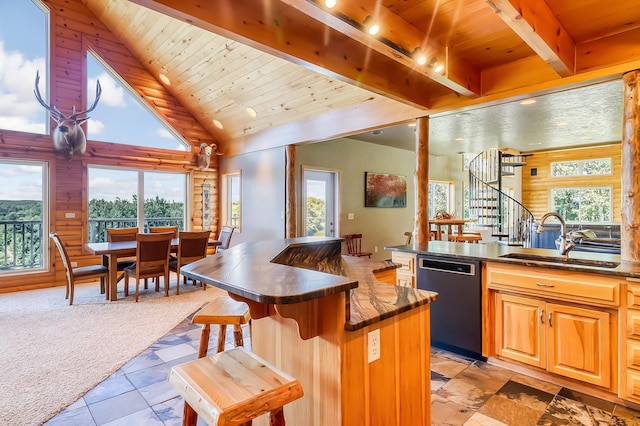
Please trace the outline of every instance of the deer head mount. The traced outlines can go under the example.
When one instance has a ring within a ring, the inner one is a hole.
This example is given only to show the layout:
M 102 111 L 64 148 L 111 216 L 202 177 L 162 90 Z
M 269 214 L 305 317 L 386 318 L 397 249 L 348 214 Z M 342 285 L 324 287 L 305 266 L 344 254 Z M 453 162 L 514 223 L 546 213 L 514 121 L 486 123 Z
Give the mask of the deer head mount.
M 67 117 L 54 105 L 50 106 L 45 103 L 42 98 L 39 91 L 39 72 L 37 72 L 35 82 L 35 88 L 34 93 L 37 100 L 50 114 L 50 116 L 57 124 L 53 134 L 53 139 L 54 149 L 62 154 L 69 160 L 78 155 L 82 155 L 86 150 L 86 137 L 81 125 L 87 121 L 89 117 L 85 115 L 95 109 L 99 100 L 101 93 L 101 87 L 99 81 L 97 81 L 95 99 L 93 105 L 86 110 L 77 112 L 74 104 L 71 115 Z
M 211 154 L 215 152 L 215 154 L 219 156 L 223 155 L 222 153 L 218 152 L 217 148 L 217 144 L 208 145 L 203 142 L 200 146 L 200 151 L 198 154 L 197 165 L 200 170 L 204 170 L 208 168 L 210 164 L 210 160 Z

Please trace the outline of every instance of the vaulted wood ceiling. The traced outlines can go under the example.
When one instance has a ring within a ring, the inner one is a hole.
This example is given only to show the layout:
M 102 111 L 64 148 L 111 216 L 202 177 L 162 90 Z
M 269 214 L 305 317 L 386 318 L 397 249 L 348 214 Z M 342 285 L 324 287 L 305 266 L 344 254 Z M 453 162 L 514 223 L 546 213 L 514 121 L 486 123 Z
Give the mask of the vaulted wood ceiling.
M 163 73 L 171 80 L 164 86 L 191 112 L 229 154 L 292 143 L 321 140 L 357 133 L 435 113 L 514 99 L 618 78 L 625 72 L 640 67 L 640 3 L 636 0 L 585 0 L 569 2 L 560 0 L 339 0 L 337 7 L 327 10 L 319 0 L 231 0 L 202 2 L 197 0 L 82 0 L 155 77 Z M 430 67 L 416 65 L 413 54 L 418 46 L 428 59 L 435 58 L 446 66 L 442 75 Z M 374 38 L 366 33 L 363 23 L 369 16 L 381 22 L 382 30 Z M 258 117 L 247 116 L 246 107 L 254 108 Z M 214 119 L 223 124 L 222 130 L 214 125 Z

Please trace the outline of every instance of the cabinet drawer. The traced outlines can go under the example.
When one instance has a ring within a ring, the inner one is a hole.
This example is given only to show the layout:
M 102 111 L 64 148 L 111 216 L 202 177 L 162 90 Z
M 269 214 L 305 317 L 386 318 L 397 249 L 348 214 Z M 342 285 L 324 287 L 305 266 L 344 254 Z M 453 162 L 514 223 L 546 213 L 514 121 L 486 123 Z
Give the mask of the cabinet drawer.
M 506 265 L 489 264 L 487 268 L 488 288 L 499 290 L 512 290 L 522 293 L 545 297 L 552 297 L 566 300 L 616 306 L 619 306 L 619 279 L 609 278 L 600 274 L 592 274 L 556 269 L 552 269 Z
M 415 276 L 412 274 L 400 272 L 398 269 L 396 272 L 396 285 L 404 287 L 415 288 Z
M 627 291 L 627 306 L 631 308 L 636 308 L 640 309 L 640 284 L 635 284 L 629 283 Z M 631 279 L 627 277 L 627 281 L 630 281 Z
M 627 370 L 626 375 L 626 398 L 636 402 L 640 401 L 640 373 L 632 370 Z
M 403 272 L 413 274 L 415 273 L 415 263 L 416 257 L 414 254 L 394 252 L 392 254 L 392 261 L 401 265 L 397 270 L 399 272 Z
M 640 341 L 627 340 L 627 367 L 636 369 L 640 370 Z
M 640 339 L 640 311 L 627 311 L 627 337 L 631 337 Z

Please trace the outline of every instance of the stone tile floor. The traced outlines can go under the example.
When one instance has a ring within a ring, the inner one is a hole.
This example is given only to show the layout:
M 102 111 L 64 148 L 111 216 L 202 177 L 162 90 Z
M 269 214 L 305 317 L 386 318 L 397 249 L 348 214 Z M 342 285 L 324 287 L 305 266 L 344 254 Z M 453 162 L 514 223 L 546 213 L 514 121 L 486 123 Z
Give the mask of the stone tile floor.
M 434 348 L 432 352 L 432 425 L 494 426 L 563 425 L 640 425 L 640 412 L 507 370 L 484 362 L 466 358 Z M 169 333 L 48 422 L 48 426 L 67 426 L 130 425 L 134 426 L 163 425 L 181 425 L 183 401 L 166 381 L 171 366 L 195 359 L 200 335 L 200 326 L 191 324 L 188 318 Z M 217 331 L 214 325 L 209 346 L 215 350 L 217 339 Z M 233 346 L 233 332 L 227 332 L 227 349 Z M 248 328 L 244 327 L 245 345 L 250 348 Z M 200 419 L 198 425 L 205 425 Z

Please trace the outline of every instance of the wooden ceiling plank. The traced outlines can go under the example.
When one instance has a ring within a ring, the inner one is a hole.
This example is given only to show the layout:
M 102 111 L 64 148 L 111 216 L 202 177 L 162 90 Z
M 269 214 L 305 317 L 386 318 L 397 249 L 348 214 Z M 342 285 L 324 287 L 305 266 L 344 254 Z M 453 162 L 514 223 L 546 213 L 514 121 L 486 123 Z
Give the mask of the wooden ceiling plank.
M 260 8 L 249 0 L 237 0 L 231 3 L 210 2 L 197 3 L 193 0 L 135 0 L 134 2 L 178 19 L 189 22 L 208 30 L 302 65 L 308 68 L 330 76 L 336 76 L 349 83 L 363 86 L 378 93 L 413 106 L 428 107 L 429 93 L 425 93 L 429 79 L 424 75 L 415 73 L 406 78 L 398 79 L 397 75 L 405 75 L 406 66 L 366 47 L 293 8 L 279 2 L 271 2 L 269 8 Z M 326 34 L 326 39 L 307 36 L 312 33 L 319 34 Z M 340 50 L 336 49 L 333 40 L 340 40 Z M 332 40 L 329 45 L 325 44 L 326 40 Z
M 570 35 L 557 18 L 544 0 L 488 0 L 487 2 L 502 19 L 547 63 L 561 76 L 565 77 L 575 74 L 575 44 Z
M 578 72 L 583 72 L 607 67 L 613 64 L 622 64 L 640 59 L 640 29 L 633 30 L 589 42 L 583 43 L 577 45 L 576 61 L 576 68 Z

